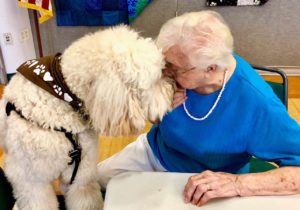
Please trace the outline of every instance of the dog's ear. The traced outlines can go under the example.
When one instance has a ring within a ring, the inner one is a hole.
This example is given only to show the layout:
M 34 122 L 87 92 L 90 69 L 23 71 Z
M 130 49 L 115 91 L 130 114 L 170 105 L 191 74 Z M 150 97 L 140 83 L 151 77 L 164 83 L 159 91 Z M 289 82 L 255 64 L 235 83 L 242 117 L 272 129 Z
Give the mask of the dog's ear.
M 145 101 L 149 101 L 148 119 L 153 122 L 160 121 L 161 121 L 164 115 L 172 109 L 173 98 L 175 87 L 176 85 L 174 80 L 170 78 L 164 77 L 165 78 L 159 80 L 151 87 L 150 91 L 151 95 L 147 97 L 151 99 L 145 99 Z M 155 97 L 152 96 L 155 95 Z
M 91 122 L 94 128 L 99 134 L 103 135 L 118 136 L 123 135 L 127 135 L 135 133 L 141 129 L 145 127 L 145 122 L 143 112 L 139 104 L 139 101 L 133 97 L 132 90 L 124 84 L 116 74 L 111 74 L 109 75 L 103 76 L 96 79 L 92 85 L 88 94 L 86 104 L 91 120 Z

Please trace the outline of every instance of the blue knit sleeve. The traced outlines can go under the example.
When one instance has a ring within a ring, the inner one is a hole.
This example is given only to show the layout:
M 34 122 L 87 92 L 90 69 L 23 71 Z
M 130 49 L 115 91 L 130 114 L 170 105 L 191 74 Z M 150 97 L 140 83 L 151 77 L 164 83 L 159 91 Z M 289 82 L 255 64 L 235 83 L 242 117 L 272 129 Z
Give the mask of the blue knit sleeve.
M 298 123 L 293 119 L 289 115 L 285 107 L 281 104 L 279 100 L 272 100 L 272 99 L 262 104 L 256 119 L 254 129 L 249 139 L 247 149 L 248 153 L 260 159 L 268 161 L 274 162 L 280 166 L 300 166 L 300 127 Z

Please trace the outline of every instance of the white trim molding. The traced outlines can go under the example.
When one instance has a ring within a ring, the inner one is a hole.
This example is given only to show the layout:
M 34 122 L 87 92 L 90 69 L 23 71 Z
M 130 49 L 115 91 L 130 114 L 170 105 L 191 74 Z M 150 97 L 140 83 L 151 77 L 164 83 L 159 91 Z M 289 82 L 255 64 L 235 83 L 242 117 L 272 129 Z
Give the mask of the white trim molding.
M 0 48 L 0 84 L 6 84 L 7 82 L 7 77 L 6 72 L 4 67 L 4 63 L 1 51 L 1 46 Z

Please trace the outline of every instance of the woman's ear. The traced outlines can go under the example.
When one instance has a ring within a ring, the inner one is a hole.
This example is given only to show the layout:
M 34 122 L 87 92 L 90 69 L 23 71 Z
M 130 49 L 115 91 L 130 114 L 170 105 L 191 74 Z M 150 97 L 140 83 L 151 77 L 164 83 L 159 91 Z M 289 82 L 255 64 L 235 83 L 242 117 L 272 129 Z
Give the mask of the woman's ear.
M 96 77 L 87 95 L 87 100 L 85 101 L 90 117 L 91 122 L 94 128 L 99 134 L 108 135 L 114 135 L 120 132 L 119 127 L 121 121 L 122 121 L 125 114 L 123 113 L 127 113 L 127 105 L 126 103 L 127 91 L 126 87 L 123 82 L 121 82 L 118 76 L 114 74 L 108 75 L 103 75 Z

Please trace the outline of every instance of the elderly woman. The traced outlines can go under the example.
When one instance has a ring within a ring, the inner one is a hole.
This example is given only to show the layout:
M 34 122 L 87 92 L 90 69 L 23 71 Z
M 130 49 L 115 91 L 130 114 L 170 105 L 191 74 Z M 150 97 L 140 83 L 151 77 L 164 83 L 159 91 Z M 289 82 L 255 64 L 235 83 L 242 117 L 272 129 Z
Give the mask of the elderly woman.
M 300 126 L 288 114 L 284 106 L 271 89 L 244 59 L 233 53 L 233 39 L 230 31 L 223 19 L 218 13 L 210 11 L 203 11 L 183 15 L 170 20 L 163 26 L 157 40 L 157 44 L 162 48 L 166 58 L 166 64 L 165 75 L 174 78 L 179 86 L 174 98 L 174 110 L 166 115 L 160 124 L 153 126 L 149 133 L 141 135 L 138 139 L 116 155 L 99 164 L 100 183 L 104 187 L 111 177 L 125 171 L 155 171 L 188 172 L 199 173 L 188 180 L 183 194 L 185 201 L 200 206 L 215 198 L 239 196 L 268 195 L 284 195 L 300 193 Z M 249 174 L 249 161 L 252 156 L 268 161 L 272 161 L 278 164 L 281 168 L 262 173 Z

